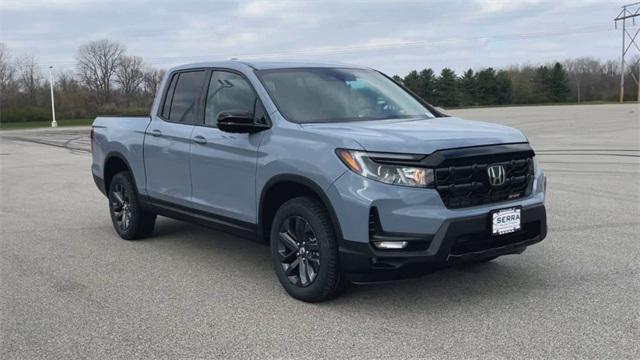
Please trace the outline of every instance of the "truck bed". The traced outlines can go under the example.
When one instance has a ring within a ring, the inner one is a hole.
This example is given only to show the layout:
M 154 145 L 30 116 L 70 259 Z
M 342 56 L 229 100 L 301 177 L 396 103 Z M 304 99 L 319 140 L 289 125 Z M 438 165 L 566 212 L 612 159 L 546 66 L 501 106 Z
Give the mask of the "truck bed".
M 100 179 L 104 175 L 103 168 L 106 158 L 112 153 L 119 153 L 124 155 L 128 165 L 134 174 L 134 178 L 146 181 L 143 158 L 143 148 L 145 132 L 151 120 L 150 116 L 129 116 L 125 117 L 115 116 L 100 116 L 95 119 L 92 126 L 93 130 L 93 140 L 92 149 L 93 157 L 92 172 L 94 176 Z M 136 184 L 139 186 L 145 184 Z

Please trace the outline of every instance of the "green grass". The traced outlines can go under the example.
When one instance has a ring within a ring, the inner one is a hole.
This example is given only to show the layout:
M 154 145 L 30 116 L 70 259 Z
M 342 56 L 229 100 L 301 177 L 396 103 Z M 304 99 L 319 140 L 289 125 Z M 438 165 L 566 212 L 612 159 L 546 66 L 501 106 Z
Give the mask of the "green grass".
M 0 130 L 32 129 L 33 128 L 44 128 L 51 127 L 51 121 L 34 121 L 32 122 L 0 122 Z M 94 119 L 69 119 L 67 120 L 57 120 L 58 125 L 59 127 L 70 126 L 90 126 Z

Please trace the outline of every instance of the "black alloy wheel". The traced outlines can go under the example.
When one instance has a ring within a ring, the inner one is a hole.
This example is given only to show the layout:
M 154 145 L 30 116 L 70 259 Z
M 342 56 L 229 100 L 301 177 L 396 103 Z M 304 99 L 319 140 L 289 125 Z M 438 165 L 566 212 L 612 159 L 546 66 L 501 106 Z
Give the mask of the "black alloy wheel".
M 273 265 L 279 281 L 288 294 L 297 299 L 307 302 L 320 302 L 334 297 L 344 289 L 346 284 L 340 266 L 338 250 L 338 239 L 327 209 L 322 202 L 315 198 L 307 196 L 290 199 L 280 206 L 275 215 L 269 232 Z
M 279 232 L 277 251 L 279 256 L 280 263 L 289 281 L 294 285 L 300 287 L 306 287 L 312 284 L 316 279 L 320 269 L 320 250 L 317 237 L 311 226 L 307 220 L 300 216 L 289 216 L 281 225 Z
M 129 228 L 131 224 L 132 212 L 131 213 L 130 195 L 122 184 L 114 184 L 114 189 L 110 196 L 112 214 L 115 224 L 121 232 L 126 232 Z
M 135 240 L 149 236 L 153 231 L 156 218 L 156 214 L 147 211 L 141 206 L 132 176 L 129 172 L 122 172 L 115 174 L 110 183 L 108 195 L 110 214 L 114 228 L 120 237 L 127 240 Z

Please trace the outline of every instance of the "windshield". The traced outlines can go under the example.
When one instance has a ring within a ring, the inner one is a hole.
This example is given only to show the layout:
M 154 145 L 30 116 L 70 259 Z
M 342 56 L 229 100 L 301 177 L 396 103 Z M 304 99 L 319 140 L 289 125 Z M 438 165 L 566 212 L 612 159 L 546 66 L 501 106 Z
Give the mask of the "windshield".
M 257 73 L 281 113 L 290 121 L 301 123 L 324 122 L 339 122 L 363 120 L 375 120 L 418 117 L 423 118 L 430 118 L 434 117 L 424 105 L 387 77 L 373 70 L 338 68 L 294 68 L 290 69 L 262 70 Z

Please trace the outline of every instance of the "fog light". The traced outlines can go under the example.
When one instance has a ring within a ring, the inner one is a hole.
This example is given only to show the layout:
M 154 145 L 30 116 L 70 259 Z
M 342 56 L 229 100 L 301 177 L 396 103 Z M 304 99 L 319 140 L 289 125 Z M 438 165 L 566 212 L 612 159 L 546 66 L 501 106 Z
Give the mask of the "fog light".
M 375 241 L 377 242 L 373 242 L 374 246 L 379 249 L 401 249 L 405 248 L 408 244 L 408 242 L 406 241 Z

